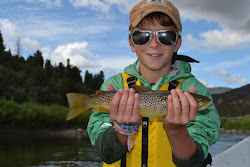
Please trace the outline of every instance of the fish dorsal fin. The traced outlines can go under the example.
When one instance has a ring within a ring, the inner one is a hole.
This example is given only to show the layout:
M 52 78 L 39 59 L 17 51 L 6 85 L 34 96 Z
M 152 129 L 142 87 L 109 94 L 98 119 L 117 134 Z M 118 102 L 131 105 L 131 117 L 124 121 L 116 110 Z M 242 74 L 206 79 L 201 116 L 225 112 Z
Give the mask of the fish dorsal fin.
M 96 94 L 102 93 L 103 91 L 99 89 L 97 91 L 96 89 Z
M 148 87 L 146 87 L 138 85 L 133 85 L 132 88 L 135 89 L 136 92 L 147 91 L 153 91 Z

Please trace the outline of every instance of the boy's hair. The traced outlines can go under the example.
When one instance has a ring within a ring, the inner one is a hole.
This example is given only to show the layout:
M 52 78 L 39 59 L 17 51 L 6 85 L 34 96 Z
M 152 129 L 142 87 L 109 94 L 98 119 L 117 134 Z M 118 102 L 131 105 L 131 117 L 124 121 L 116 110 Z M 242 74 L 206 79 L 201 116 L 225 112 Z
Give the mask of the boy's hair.
M 155 21 L 159 23 L 160 25 L 165 26 L 174 26 L 176 29 L 176 27 L 172 19 L 167 15 L 163 13 L 157 12 L 153 13 L 152 13 L 143 18 L 141 22 L 139 23 L 137 27 L 144 26 L 142 25 L 149 23 L 153 23 L 154 25 Z

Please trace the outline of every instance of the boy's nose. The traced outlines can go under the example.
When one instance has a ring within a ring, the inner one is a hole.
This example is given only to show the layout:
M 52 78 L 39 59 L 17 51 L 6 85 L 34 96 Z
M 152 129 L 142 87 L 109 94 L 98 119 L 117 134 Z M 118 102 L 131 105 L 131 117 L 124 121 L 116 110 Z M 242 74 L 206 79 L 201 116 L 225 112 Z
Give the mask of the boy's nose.
M 158 41 L 156 35 L 153 35 L 151 41 L 149 41 L 149 46 L 153 48 L 156 48 L 161 45 Z

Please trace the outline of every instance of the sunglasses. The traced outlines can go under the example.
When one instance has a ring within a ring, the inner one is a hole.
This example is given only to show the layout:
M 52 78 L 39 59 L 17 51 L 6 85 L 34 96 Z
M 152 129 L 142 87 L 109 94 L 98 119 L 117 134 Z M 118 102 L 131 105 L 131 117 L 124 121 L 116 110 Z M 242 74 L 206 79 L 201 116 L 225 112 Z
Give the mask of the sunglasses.
M 173 31 L 169 30 L 161 30 L 157 31 L 143 30 L 136 30 L 134 31 L 130 31 L 129 37 L 130 36 L 134 45 L 145 45 L 149 43 L 152 39 L 152 36 L 155 35 L 156 35 L 157 39 L 158 42 L 163 45 L 175 45 L 177 42 L 178 37 L 181 36 L 180 32 Z

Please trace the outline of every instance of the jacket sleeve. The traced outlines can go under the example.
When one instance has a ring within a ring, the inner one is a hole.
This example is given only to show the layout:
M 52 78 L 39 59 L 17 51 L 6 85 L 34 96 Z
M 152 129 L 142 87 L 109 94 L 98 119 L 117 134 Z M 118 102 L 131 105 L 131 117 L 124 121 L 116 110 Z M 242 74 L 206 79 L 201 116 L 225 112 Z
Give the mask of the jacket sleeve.
M 204 153 L 204 158 L 206 158 L 208 154 L 208 152 L 209 146 L 217 142 L 219 138 L 220 118 L 218 113 L 212 101 L 212 105 L 212 106 L 205 110 L 198 111 L 196 117 L 194 121 L 187 124 L 187 128 L 192 139 L 201 145 L 202 149 Z M 200 94 L 208 97 L 212 100 L 211 96 L 207 88 L 201 83 L 193 77 L 184 80 L 182 84 L 182 90 L 187 91 L 188 91 L 191 86 L 195 86 L 197 95 L 198 94 Z
M 178 158 L 173 154 L 172 155 L 173 161 L 176 166 L 177 167 L 201 167 L 203 163 L 204 159 L 204 156 L 203 151 L 199 143 L 195 142 L 196 147 L 196 151 L 190 158 L 186 160 L 182 160 Z
M 123 146 L 119 141 L 116 136 L 116 132 L 113 130 L 112 125 L 113 127 L 113 122 L 109 117 L 109 113 L 101 112 L 94 112 L 91 116 L 89 120 L 89 122 L 87 128 L 88 133 L 91 143 L 96 149 L 103 161 L 107 163 L 112 163 L 120 159 L 127 151 L 127 147 Z M 123 86 L 121 76 L 117 75 L 113 77 L 104 82 L 100 90 L 107 91 L 107 87 L 108 83 L 112 83 L 116 90 L 117 90 Z

